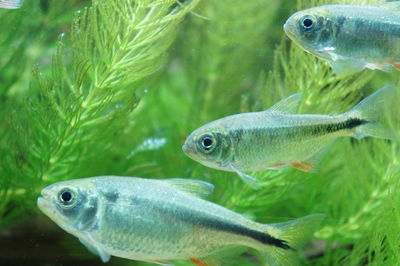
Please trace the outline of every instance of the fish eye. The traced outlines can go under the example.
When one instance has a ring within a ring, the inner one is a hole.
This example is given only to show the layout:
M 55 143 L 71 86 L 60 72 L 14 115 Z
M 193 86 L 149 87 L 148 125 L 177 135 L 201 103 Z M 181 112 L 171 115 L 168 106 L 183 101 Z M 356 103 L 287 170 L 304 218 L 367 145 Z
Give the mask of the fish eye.
M 315 21 L 313 17 L 309 16 L 305 16 L 301 21 L 300 26 L 301 24 L 301 28 L 307 31 L 309 31 L 313 29 L 315 23 L 313 22 Z
M 200 145 L 203 149 L 207 151 L 211 151 L 215 146 L 215 138 L 213 136 L 209 135 L 205 135 L 201 137 L 200 141 Z
M 58 199 L 61 204 L 66 207 L 73 207 L 76 202 L 76 193 L 71 190 L 72 189 L 65 188 L 61 190 L 60 191 L 58 194 Z

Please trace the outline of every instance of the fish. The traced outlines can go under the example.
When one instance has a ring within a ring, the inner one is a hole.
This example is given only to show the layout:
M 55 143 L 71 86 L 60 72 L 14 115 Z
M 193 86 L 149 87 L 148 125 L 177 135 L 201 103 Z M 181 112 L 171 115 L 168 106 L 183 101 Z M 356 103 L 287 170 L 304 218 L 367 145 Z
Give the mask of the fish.
M 316 7 L 300 11 L 290 16 L 284 25 L 284 30 L 288 37 L 304 50 L 320 58 L 327 60 L 335 73 L 340 76 L 344 76 L 356 73 L 366 68 L 374 70 L 390 71 L 392 69 L 400 70 L 400 1 L 396 1 L 370 5 L 328 5 Z
M 0 0 L 0 8 L 11 9 L 16 9 L 20 8 L 23 4 L 23 0 Z
M 266 260 L 274 265 L 296 265 L 296 251 L 309 240 L 324 218 L 324 214 L 314 214 L 286 222 L 274 224 L 263 224 L 252 221 L 239 214 L 204 199 L 215 189 L 212 184 L 199 180 L 178 178 L 162 179 L 149 179 L 137 177 L 99 176 L 58 182 L 43 189 L 37 203 L 39 209 L 65 231 L 77 237 L 88 250 L 99 256 L 103 262 L 108 262 L 111 256 L 166 265 L 170 260 L 190 260 L 198 265 L 207 265 L 203 258 L 221 250 L 236 246 L 244 246 L 258 250 L 263 253 Z
M 350 136 L 358 139 L 370 136 L 385 139 L 395 139 L 395 132 L 381 123 L 380 119 L 383 115 L 386 108 L 394 99 L 395 91 L 392 86 L 386 86 L 363 100 L 350 110 L 342 114 L 336 115 L 304 114 L 295 114 L 302 100 L 302 93 L 297 93 L 282 100 L 265 111 L 244 113 L 228 116 L 208 123 L 192 132 L 185 141 L 182 147 L 184 153 L 192 159 L 208 167 L 225 171 L 236 172 L 245 183 L 254 189 L 258 189 L 262 187 L 259 180 L 244 172 L 255 172 L 270 169 L 278 169 L 288 166 L 292 166 L 305 172 L 309 172 L 315 169 L 316 162 L 325 147 L 338 137 Z

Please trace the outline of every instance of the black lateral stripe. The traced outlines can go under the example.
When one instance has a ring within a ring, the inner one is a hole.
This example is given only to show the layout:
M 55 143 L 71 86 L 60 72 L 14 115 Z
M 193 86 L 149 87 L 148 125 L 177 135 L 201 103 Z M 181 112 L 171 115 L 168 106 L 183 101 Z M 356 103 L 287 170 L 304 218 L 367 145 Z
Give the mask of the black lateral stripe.
M 240 225 L 224 221 L 217 219 L 212 219 L 204 218 L 193 220 L 187 217 L 184 221 L 188 222 L 212 229 L 231 233 L 252 238 L 266 245 L 270 245 L 285 249 L 292 249 L 287 243 L 287 241 L 276 238 L 266 233 L 250 229 Z
M 364 124 L 368 123 L 369 121 L 363 119 L 355 118 L 351 118 L 345 121 L 346 128 L 351 129 Z
M 230 222 L 222 221 L 218 219 L 211 219 L 203 218 L 195 222 L 201 226 L 217 230 L 231 233 L 235 234 L 249 237 L 262 243 L 263 244 L 275 246 L 284 249 L 292 249 L 285 240 L 278 239 L 266 233 L 250 229 L 240 225 L 231 223 Z
M 326 126 L 326 130 L 328 133 L 332 133 L 341 130 L 348 129 L 352 129 L 361 125 L 362 125 L 369 122 L 366 120 L 361 119 L 357 118 L 350 118 L 346 120 L 346 121 L 334 124 L 330 124 Z
M 161 213 L 166 216 L 170 216 L 172 220 L 177 219 L 195 225 L 219 231 L 229 232 L 237 235 L 246 236 L 258 241 L 262 243 L 262 244 L 275 246 L 284 249 L 293 249 L 288 245 L 287 241 L 276 238 L 272 236 L 267 233 L 254 230 L 247 228 L 244 226 L 226 221 L 216 217 L 209 218 L 198 212 L 182 207 L 179 213 L 169 210 L 165 208 L 160 208 L 153 203 L 153 208 L 158 210 Z M 133 198 L 134 201 L 148 201 L 143 199 Z
M 370 121 L 358 118 L 350 118 L 342 122 L 332 123 L 328 124 L 306 125 L 302 125 L 290 127 L 279 127 L 271 129 L 269 128 L 257 128 L 249 129 L 253 137 L 258 138 L 263 138 L 268 137 L 272 141 L 278 136 L 282 135 L 289 139 L 294 138 L 301 136 L 305 136 L 309 135 L 314 136 L 319 136 L 324 135 L 342 130 L 352 129 L 370 122 Z M 230 132 L 232 138 L 234 142 L 239 142 L 243 137 L 245 133 L 245 129 L 238 129 Z

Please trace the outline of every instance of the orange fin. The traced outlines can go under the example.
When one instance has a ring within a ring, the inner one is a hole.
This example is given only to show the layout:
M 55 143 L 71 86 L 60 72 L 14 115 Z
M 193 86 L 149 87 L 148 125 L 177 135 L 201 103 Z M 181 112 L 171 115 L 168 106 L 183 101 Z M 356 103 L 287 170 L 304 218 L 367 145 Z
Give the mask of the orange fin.
M 199 259 L 195 258 L 190 258 L 190 260 L 198 266 L 209 266 L 209 264 Z
M 393 66 L 395 68 L 398 70 L 400 70 L 400 63 L 394 63 Z
M 315 164 L 311 162 L 294 162 L 290 164 L 292 165 L 292 166 L 296 168 L 305 172 L 312 172 L 315 168 Z

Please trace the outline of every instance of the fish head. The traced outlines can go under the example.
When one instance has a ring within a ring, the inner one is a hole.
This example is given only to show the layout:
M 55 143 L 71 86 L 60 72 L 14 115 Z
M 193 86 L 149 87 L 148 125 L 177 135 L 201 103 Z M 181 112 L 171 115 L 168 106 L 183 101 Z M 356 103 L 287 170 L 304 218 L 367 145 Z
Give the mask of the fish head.
M 300 11 L 294 14 L 288 19 L 284 25 L 284 30 L 287 36 L 294 42 L 306 51 L 322 58 L 329 59 L 329 56 L 326 51 L 332 49 L 334 32 L 333 29 L 333 20 L 330 16 L 329 10 L 325 7 L 318 7 Z
M 218 123 L 212 122 L 196 130 L 189 135 L 186 140 L 182 148 L 185 154 L 194 160 L 204 165 L 212 168 L 221 169 L 226 163 L 230 159 L 231 142 L 226 130 L 221 126 Z
M 83 232 L 92 231 L 96 224 L 98 210 L 97 205 L 97 197 L 94 193 L 94 184 L 88 179 L 75 179 L 77 180 L 65 181 L 56 183 L 45 188 L 41 192 L 41 197 L 38 198 L 37 202 L 38 208 L 59 226 L 69 233 L 78 237 Z

